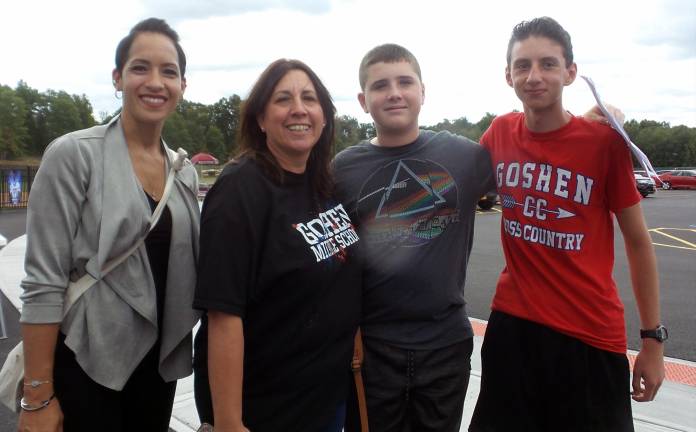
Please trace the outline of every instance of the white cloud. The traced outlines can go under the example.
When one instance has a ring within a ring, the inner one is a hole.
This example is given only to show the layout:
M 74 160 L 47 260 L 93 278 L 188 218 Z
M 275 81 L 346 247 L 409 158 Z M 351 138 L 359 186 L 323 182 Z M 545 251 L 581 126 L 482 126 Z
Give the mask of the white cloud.
M 186 1 L 156 0 L 143 0 L 146 14 L 154 16 L 165 16 L 170 20 L 175 23 L 180 21 L 238 15 L 243 13 L 278 9 L 283 10 L 301 11 L 305 13 L 316 14 L 324 13 L 330 10 L 331 6 L 330 0 L 208 0 Z
M 655 8 L 652 16 L 645 15 L 641 16 L 641 30 L 636 36 L 636 41 L 641 44 L 659 47 L 669 53 L 673 59 L 696 58 L 696 3 L 679 0 L 664 0 L 659 7 Z
M 504 80 L 505 52 L 511 28 L 522 20 L 544 15 L 553 16 L 570 32 L 580 73 L 592 76 L 605 100 L 623 108 L 628 118 L 649 119 L 696 127 L 696 16 L 692 0 L 628 1 L 587 0 L 572 5 L 554 0 L 540 0 L 514 3 L 500 0 L 473 3 L 456 0 L 413 1 L 409 0 L 300 0 L 216 0 L 197 2 L 178 0 L 122 0 L 118 3 L 83 0 L 6 0 L 3 6 L 3 25 L 0 30 L 3 57 L 0 84 L 14 86 L 20 78 L 41 91 L 51 88 L 89 96 L 96 113 L 115 110 L 118 106 L 110 81 L 115 45 L 138 20 L 154 15 L 169 20 L 180 34 L 188 59 L 186 98 L 208 104 L 236 93 L 244 98 L 261 71 L 272 61 L 280 57 L 297 58 L 312 66 L 331 91 L 340 114 L 352 115 L 362 122 L 371 121 L 356 102 L 358 65 L 365 51 L 381 43 L 394 42 L 408 47 L 419 59 L 426 88 L 426 102 L 421 115 L 421 123 L 427 125 L 464 116 L 476 122 L 487 112 L 502 113 L 521 106 Z M 577 82 L 564 92 L 566 108 L 578 113 L 590 107 L 592 98 L 584 83 Z

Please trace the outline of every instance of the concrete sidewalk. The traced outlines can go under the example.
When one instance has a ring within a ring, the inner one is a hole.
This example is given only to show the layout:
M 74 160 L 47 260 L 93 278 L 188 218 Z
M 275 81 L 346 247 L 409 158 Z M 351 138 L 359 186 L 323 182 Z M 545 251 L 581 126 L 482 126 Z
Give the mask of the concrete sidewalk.
M 666 359 L 667 379 L 663 384 L 656 400 L 649 403 L 633 403 L 634 421 L 636 432 L 666 432 L 671 431 L 696 432 L 696 363 L 675 359 Z M 18 310 L 22 307 L 18 298 L 20 293 L 19 283 L 24 276 L 23 266 L 26 237 L 22 236 L 12 241 L 4 248 L 0 250 L 0 289 Z M 177 432 L 194 432 L 199 426 L 193 395 L 193 377 L 188 377 L 178 382 L 170 428 Z M 465 404 L 461 431 L 466 431 L 475 405 L 479 390 L 481 365 L 480 360 L 480 350 L 485 322 L 477 320 L 472 320 L 476 334 L 474 352 L 472 359 L 472 374 Z M 629 359 L 633 358 L 635 353 L 628 352 Z
M 634 422 L 636 432 L 665 432 L 672 431 L 689 432 L 696 432 L 696 387 L 669 381 L 665 381 L 656 400 L 649 403 L 632 403 Z M 191 377 L 179 381 L 170 428 L 178 432 L 194 432 L 199 425 L 193 395 L 193 381 Z M 479 391 L 481 366 L 480 361 L 480 348 L 483 341 L 483 336 L 475 336 L 475 342 L 474 353 L 472 357 L 472 371 L 464 409 L 461 432 L 466 432 L 471 418 Z

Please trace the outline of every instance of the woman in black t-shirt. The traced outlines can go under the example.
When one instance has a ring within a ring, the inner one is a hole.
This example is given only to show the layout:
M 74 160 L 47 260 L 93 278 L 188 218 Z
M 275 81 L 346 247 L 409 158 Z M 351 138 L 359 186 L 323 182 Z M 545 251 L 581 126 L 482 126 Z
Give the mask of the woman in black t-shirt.
M 207 195 L 202 214 L 199 276 L 193 306 L 208 311 L 197 337 L 195 350 L 196 400 L 201 421 L 212 423 L 214 414 L 216 431 L 295 431 L 340 432 L 342 428 L 354 336 L 360 316 L 360 266 L 355 256 L 359 239 L 343 206 L 332 198 L 332 182 L 329 165 L 332 152 L 335 109 L 328 92 L 314 72 L 301 61 L 281 59 L 269 65 L 257 81 L 244 105 L 241 128 L 242 151 L 235 161 L 227 166 Z

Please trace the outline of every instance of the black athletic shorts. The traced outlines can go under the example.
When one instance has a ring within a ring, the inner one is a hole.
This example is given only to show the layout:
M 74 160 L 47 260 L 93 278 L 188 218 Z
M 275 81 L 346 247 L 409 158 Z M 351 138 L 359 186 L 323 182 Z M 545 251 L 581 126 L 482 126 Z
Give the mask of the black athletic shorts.
M 364 358 L 362 373 L 365 388 L 368 416 L 369 430 L 375 432 L 459 432 L 470 373 L 470 360 L 473 349 L 473 338 L 441 348 L 429 350 L 412 350 L 396 347 L 371 338 L 363 338 Z M 352 385 L 351 394 L 348 399 L 345 432 L 360 432 L 359 414 L 354 389 Z
M 588 345 L 579 340 L 557 332 L 545 326 L 493 310 L 488 324 L 482 349 L 482 373 L 480 393 L 469 429 L 470 432 L 508 431 L 551 432 L 563 431 L 612 432 L 634 431 L 631 408 L 629 363 L 626 355 L 599 349 Z

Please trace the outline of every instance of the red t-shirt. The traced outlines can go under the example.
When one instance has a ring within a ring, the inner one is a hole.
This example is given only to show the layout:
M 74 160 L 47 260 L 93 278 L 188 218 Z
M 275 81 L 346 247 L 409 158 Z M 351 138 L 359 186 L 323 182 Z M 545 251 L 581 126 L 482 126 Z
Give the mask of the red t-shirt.
M 527 129 L 523 113 L 511 113 L 496 118 L 481 139 L 481 143 L 490 151 L 502 207 L 501 237 L 507 264 L 500 275 L 492 308 L 524 319 L 539 323 L 601 349 L 621 353 L 626 352 L 626 339 L 623 309 L 612 275 L 614 260 L 613 224 L 612 213 L 631 206 L 640 201 L 632 171 L 632 163 L 629 150 L 618 134 L 607 126 L 572 117 L 570 122 L 558 130 L 546 133 L 534 133 Z

